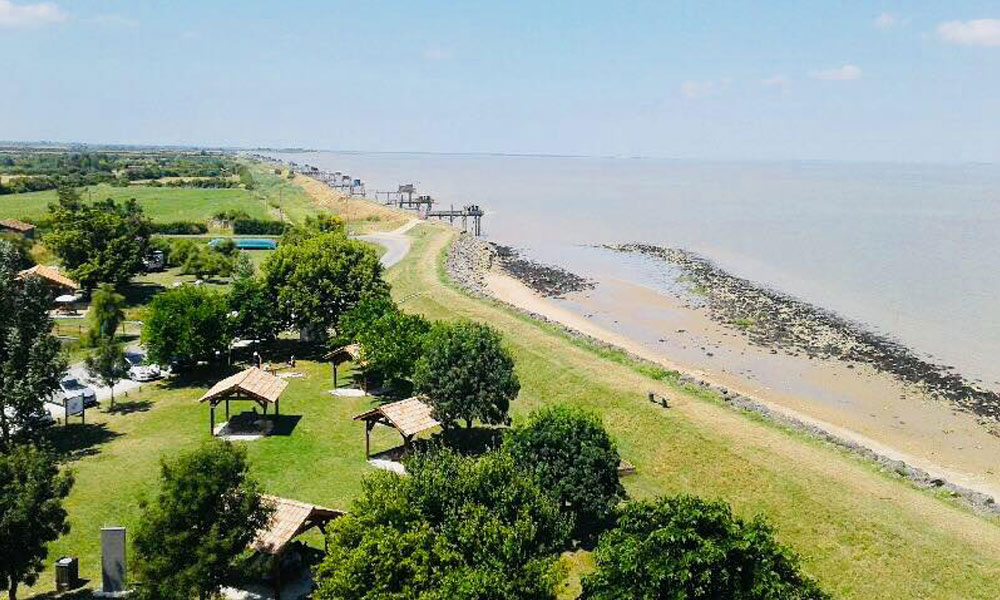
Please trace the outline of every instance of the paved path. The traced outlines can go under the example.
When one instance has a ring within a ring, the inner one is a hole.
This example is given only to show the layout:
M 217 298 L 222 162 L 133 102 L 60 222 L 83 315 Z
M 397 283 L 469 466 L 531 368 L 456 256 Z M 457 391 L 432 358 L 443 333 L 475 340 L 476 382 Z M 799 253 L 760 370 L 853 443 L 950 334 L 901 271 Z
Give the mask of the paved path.
M 421 221 L 418 219 L 413 219 L 398 229 L 388 232 L 374 233 L 358 236 L 357 239 L 377 244 L 386 248 L 386 251 L 381 258 L 381 262 L 386 269 L 400 262 L 408 254 L 411 244 L 411 239 L 405 234 Z

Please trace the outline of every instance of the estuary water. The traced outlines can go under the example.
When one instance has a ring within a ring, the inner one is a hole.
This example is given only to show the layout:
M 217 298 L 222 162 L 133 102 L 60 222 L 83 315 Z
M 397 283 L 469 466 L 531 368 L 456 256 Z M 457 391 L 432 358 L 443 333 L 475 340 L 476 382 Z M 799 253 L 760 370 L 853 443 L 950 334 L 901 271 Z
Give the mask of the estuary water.
M 400 183 L 415 183 L 419 194 L 430 194 L 442 207 L 478 204 L 487 211 L 483 228 L 488 239 L 524 250 L 531 257 L 601 281 L 616 279 L 662 291 L 670 284 L 662 265 L 641 257 L 623 256 L 592 247 L 604 243 L 638 242 L 686 248 L 707 256 L 729 271 L 836 312 L 889 336 L 995 390 L 1000 384 L 1000 165 L 934 165 L 810 162 L 715 162 L 653 159 L 379 153 L 312 152 L 275 154 L 281 158 L 364 179 L 369 190 L 395 190 Z

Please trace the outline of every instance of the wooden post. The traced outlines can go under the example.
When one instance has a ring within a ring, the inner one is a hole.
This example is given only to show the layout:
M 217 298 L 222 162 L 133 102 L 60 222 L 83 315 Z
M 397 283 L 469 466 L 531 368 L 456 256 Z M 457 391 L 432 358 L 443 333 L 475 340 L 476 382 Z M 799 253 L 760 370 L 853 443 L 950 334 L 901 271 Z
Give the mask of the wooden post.
M 226 415 L 227 423 L 230 419 L 230 406 L 229 397 L 227 397 L 225 401 L 226 413 Z
M 370 456 L 370 432 L 373 427 L 375 423 L 371 421 L 365 421 L 365 461 L 369 460 Z
M 336 362 L 331 363 L 333 374 L 334 389 L 337 389 L 338 385 L 338 366 Z
M 215 405 L 214 403 L 210 403 L 210 435 L 214 436 L 214 411 Z

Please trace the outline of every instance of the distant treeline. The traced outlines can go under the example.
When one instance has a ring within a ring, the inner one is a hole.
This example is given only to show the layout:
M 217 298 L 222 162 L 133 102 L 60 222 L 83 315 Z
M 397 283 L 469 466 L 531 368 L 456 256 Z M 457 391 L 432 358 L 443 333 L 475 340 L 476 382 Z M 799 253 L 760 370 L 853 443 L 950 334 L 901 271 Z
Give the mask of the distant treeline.
M 239 173 L 238 164 L 230 157 L 218 154 L 158 151 L 144 152 L 48 152 L 27 151 L 0 154 L 0 173 L 11 175 L 49 176 L 56 177 L 69 183 L 75 179 L 83 184 L 108 183 L 117 180 L 129 181 L 175 177 L 222 178 Z M 223 187 L 219 184 L 207 187 Z
M 164 223 L 151 223 L 152 232 L 158 234 L 185 235 L 193 235 L 204 234 L 208 232 L 208 226 L 204 223 L 193 221 L 175 221 Z
M 248 218 L 243 218 L 233 221 L 233 234 L 260 235 L 281 235 L 286 231 L 287 227 L 286 223 L 279 221 L 267 220 Z

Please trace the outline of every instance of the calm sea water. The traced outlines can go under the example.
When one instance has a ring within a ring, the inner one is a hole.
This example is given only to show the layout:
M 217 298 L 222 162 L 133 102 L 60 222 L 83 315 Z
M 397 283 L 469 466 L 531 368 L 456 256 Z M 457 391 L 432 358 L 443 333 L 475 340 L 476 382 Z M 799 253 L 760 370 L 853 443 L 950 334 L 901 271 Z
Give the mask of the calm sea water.
M 395 190 L 398 183 L 415 183 L 419 192 L 432 195 L 443 206 L 476 203 L 488 210 L 483 224 L 489 239 L 526 249 L 531 256 L 596 278 L 617 277 L 654 287 L 665 284 L 661 266 L 585 247 L 592 244 L 637 241 L 688 248 L 702 253 L 730 271 L 830 309 L 897 338 L 920 352 L 931 355 L 992 387 L 1000 387 L 1000 189 L 1000 165 L 920 165 L 795 162 L 749 163 L 636 159 L 344 153 L 280 154 L 284 159 L 348 173 L 367 182 L 368 190 Z

